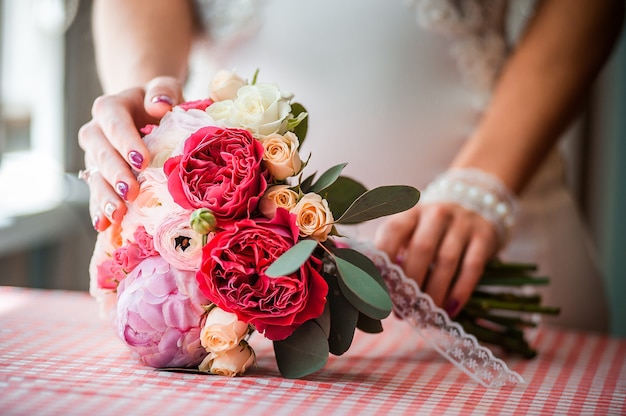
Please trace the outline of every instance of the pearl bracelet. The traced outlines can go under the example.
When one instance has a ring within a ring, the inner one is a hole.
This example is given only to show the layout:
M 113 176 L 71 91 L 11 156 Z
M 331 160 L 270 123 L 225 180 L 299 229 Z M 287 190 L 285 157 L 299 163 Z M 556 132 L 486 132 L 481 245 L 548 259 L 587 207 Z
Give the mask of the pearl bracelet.
M 501 246 L 505 245 L 509 238 L 510 232 L 515 223 L 517 209 L 517 198 L 497 177 L 475 168 L 467 169 L 451 169 L 436 177 L 426 188 L 422 194 L 420 202 L 424 203 L 447 202 L 455 203 L 481 216 L 495 226 Z

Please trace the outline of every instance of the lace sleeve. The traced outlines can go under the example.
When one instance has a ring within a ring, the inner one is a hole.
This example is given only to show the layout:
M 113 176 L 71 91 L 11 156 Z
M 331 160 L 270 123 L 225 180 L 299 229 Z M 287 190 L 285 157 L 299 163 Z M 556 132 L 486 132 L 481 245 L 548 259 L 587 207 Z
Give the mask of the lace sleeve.
M 252 0 L 194 0 L 193 2 L 198 21 L 202 29 L 213 42 L 219 43 L 237 37 L 255 30 L 259 24 L 259 13 L 263 2 Z
M 415 282 L 405 276 L 401 268 L 391 262 L 386 254 L 376 249 L 369 243 L 355 243 L 353 247 L 368 256 L 378 267 L 389 288 L 394 307 L 394 312 L 417 331 L 427 343 L 458 368 L 480 384 L 486 387 L 498 387 L 514 385 L 525 382 L 520 375 L 513 371 L 501 360 L 495 357 L 491 351 L 485 347 L 480 345 L 474 336 L 465 332 L 461 326 L 450 319 L 445 311 L 434 305 L 432 299 L 426 294 L 422 293 Z

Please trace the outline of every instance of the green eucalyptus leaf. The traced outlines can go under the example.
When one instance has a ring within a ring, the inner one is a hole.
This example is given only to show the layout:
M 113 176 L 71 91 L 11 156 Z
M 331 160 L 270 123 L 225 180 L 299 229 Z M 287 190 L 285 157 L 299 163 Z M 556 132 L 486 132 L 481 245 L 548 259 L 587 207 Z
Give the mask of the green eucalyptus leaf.
M 352 343 L 359 314 L 358 310 L 346 299 L 339 287 L 336 276 L 326 273 L 323 275 L 329 287 L 327 298 L 330 311 L 330 332 L 328 341 L 330 352 L 335 355 L 340 355 L 344 353 L 348 350 Z
M 352 203 L 368 190 L 365 186 L 351 178 L 344 176 L 339 176 L 335 182 L 325 189 L 324 196 L 328 203 L 334 218 L 340 218 Z
M 324 367 L 327 362 L 329 353 L 329 348 L 328 341 L 324 332 L 320 326 L 313 321 L 307 321 L 296 329 L 289 337 L 284 340 L 273 342 L 274 351 L 279 370 L 284 377 L 293 379 L 303 377 L 312 373 Z
M 383 332 L 383 327 L 381 321 L 377 319 L 373 319 L 361 313 L 359 313 L 358 319 L 356 324 L 357 328 L 366 333 L 374 334 Z
M 351 263 L 364 271 L 369 275 L 388 293 L 388 288 L 378 268 L 369 257 L 356 250 L 348 248 L 334 248 L 333 254 Z
M 300 188 L 303 194 L 304 193 L 308 193 L 314 180 L 315 174 L 311 174 L 311 175 L 305 178 L 300 184 Z
M 362 269 L 351 263 L 339 257 L 335 257 L 335 261 L 339 272 L 338 281 L 339 286 L 346 299 L 361 312 L 374 319 L 382 319 L 388 316 L 392 309 L 392 302 L 388 293 L 375 279 Z
M 323 173 L 317 181 L 310 187 L 310 192 L 320 193 L 319 192 L 325 189 L 334 183 L 340 175 L 343 169 L 348 163 L 343 163 L 332 167 Z
M 302 114 L 306 114 L 306 116 L 300 120 L 298 124 L 293 128 L 293 132 L 298 138 L 299 142 L 299 146 L 301 147 L 306 137 L 308 129 L 308 120 L 309 118 L 305 108 L 299 103 L 291 103 L 291 112 L 296 119 Z
M 300 241 L 284 253 L 269 266 L 265 271 L 265 275 L 269 277 L 276 277 L 290 275 L 299 269 L 309 258 L 317 245 L 317 240 L 306 239 Z
M 391 186 L 382 186 L 368 191 L 359 197 L 336 222 L 340 224 L 355 224 L 404 211 L 414 206 L 419 201 L 420 192 L 413 187 L 401 185 L 393 185 Z

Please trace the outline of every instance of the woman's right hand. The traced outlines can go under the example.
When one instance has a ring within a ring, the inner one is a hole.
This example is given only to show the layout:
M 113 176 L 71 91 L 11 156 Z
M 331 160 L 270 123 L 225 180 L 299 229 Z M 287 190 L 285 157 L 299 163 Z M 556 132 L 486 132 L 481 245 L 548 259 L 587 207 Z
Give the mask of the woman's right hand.
M 92 120 L 82 126 L 78 134 L 79 144 L 85 153 L 86 179 L 90 189 L 90 213 L 95 231 L 103 231 L 113 223 L 120 223 L 127 210 L 126 203 L 134 200 L 139 192 L 139 185 L 136 179 L 136 174 L 146 168 L 150 162 L 150 155 L 142 140 L 139 129 L 148 124 L 156 123 L 175 105 L 183 101 L 182 84 L 174 77 L 155 77 L 144 87 L 131 88 L 116 94 L 102 95 L 95 100 L 92 109 Z

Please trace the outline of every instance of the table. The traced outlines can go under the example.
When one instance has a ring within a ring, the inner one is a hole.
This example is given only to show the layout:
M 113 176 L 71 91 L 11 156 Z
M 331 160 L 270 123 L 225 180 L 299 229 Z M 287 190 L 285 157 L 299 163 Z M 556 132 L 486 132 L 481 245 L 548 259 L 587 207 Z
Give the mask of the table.
M 213 414 L 286 415 L 405 415 L 428 414 L 467 415 L 502 414 L 579 414 L 626 415 L 626 340 L 602 335 L 546 327 L 539 330 L 535 342 L 540 356 L 532 360 L 505 358 L 506 364 L 524 378 L 525 383 L 513 387 L 485 388 L 475 382 L 428 346 L 417 333 L 401 321 L 389 317 L 384 322 L 384 333 L 376 335 L 358 333 L 350 351 L 339 357 L 332 356 L 324 369 L 301 380 L 281 379 L 275 364 L 271 343 L 259 336 L 251 340 L 257 354 L 257 366 L 241 377 L 232 378 L 155 371 L 140 364 L 106 324 L 99 320 L 97 304 L 87 293 L 0 287 L 0 415 L 209 415 Z

